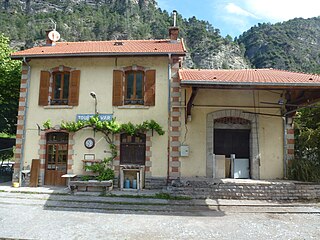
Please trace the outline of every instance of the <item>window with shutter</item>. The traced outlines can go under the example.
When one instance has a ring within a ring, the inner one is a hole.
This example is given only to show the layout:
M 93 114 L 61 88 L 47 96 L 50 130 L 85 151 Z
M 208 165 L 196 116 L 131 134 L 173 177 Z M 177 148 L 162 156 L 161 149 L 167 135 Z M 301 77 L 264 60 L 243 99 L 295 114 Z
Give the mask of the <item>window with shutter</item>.
M 127 73 L 126 71 L 125 88 L 125 93 L 124 104 L 127 105 L 129 104 L 134 105 L 144 105 L 144 73 L 141 71 L 128 71 Z
M 155 90 L 156 70 L 150 70 L 144 71 L 144 68 L 140 67 L 134 67 L 139 69 L 137 71 L 131 67 L 127 67 L 124 72 L 119 70 L 114 70 L 113 79 L 113 106 L 132 105 L 136 105 L 155 106 Z
M 80 74 L 79 70 L 70 71 L 70 68 L 62 66 L 62 71 L 60 67 L 54 68 L 53 72 L 45 71 L 41 71 L 40 83 L 39 96 L 39 106 L 45 106 L 49 104 L 52 105 L 62 105 L 77 106 L 79 102 L 79 96 Z M 50 101 L 48 100 L 50 95 Z M 50 77 L 52 79 L 50 82 Z
M 70 73 L 68 72 L 55 72 L 57 73 L 53 73 L 53 83 L 51 99 L 51 105 L 68 105 L 69 95 L 69 89 L 70 77 Z

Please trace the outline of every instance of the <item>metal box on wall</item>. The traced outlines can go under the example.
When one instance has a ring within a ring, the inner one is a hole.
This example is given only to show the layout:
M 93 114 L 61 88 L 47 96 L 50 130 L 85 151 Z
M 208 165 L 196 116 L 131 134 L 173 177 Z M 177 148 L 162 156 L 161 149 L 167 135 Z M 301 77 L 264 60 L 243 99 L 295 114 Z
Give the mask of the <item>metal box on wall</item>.
M 185 145 L 182 145 L 180 148 L 180 155 L 181 157 L 185 157 L 189 156 L 189 146 Z

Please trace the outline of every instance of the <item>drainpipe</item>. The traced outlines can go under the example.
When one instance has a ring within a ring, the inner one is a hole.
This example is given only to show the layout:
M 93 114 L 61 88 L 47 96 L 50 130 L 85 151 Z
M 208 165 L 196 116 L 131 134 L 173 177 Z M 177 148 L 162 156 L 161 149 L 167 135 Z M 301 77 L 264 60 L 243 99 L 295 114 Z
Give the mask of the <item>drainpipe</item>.
M 30 82 L 31 71 L 31 67 L 28 63 L 25 56 L 24 58 L 23 56 L 23 62 L 28 66 L 27 81 L 26 86 L 25 107 L 23 124 L 24 128 L 23 129 L 22 135 L 21 152 L 20 162 L 19 177 L 19 181 L 21 187 L 22 181 L 22 174 L 24 159 L 25 141 L 26 132 L 26 128 L 28 104 L 28 98 Z
M 169 182 L 170 164 L 170 127 L 171 109 L 171 54 L 168 54 L 168 134 L 168 138 L 167 155 L 167 186 Z
M 284 169 L 283 170 L 284 178 L 287 178 L 287 140 L 286 123 L 286 117 L 282 117 L 283 121 L 283 165 Z

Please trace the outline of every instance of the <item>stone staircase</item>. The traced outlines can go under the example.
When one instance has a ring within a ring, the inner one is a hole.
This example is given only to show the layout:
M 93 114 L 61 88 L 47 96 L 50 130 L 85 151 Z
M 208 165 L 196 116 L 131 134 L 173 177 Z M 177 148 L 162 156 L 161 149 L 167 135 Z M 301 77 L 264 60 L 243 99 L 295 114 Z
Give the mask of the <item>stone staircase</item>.
M 189 196 L 193 198 L 227 199 L 268 200 L 284 200 L 282 201 L 291 200 L 320 200 L 320 183 L 309 183 L 293 181 L 277 180 L 262 180 L 240 179 L 184 179 L 180 179 L 178 180 L 173 180 L 170 187 L 167 189 L 173 196 Z

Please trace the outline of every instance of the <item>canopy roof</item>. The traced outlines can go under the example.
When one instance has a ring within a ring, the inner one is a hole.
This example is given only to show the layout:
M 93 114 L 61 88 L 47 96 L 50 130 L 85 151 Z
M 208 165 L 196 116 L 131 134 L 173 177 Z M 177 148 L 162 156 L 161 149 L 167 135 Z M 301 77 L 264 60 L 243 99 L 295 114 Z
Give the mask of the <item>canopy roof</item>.
M 285 107 L 287 116 L 293 115 L 298 109 L 309 106 L 320 100 L 320 75 L 302 73 L 271 69 L 254 69 L 232 70 L 208 70 L 182 69 L 178 71 L 181 87 L 192 88 L 192 91 L 187 103 L 187 115 L 191 115 L 191 109 L 193 105 L 193 102 L 200 89 L 232 89 L 245 90 L 249 89 L 254 90 L 281 90 L 285 99 L 284 103 L 274 103 L 274 105 L 283 106 Z
M 253 69 L 231 70 L 207 70 L 183 69 L 179 71 L 180 82 L 182 86 L 189 86 L 223 88 L 267 88 L 282 89 L 300 87 L 311 87 L 320 88 L 320 75 L 301 73 L 287 71 L 272 69 Z

